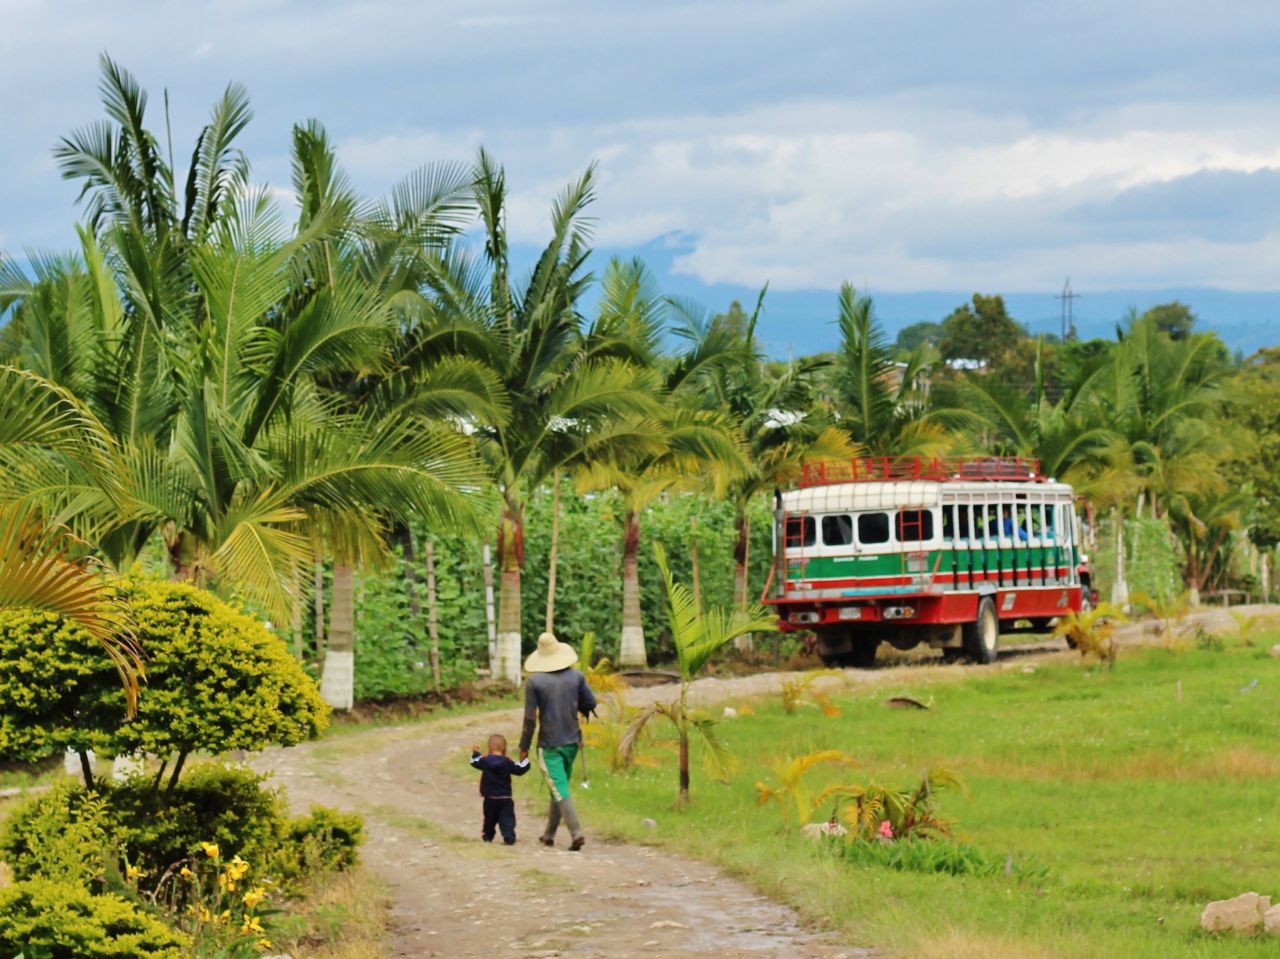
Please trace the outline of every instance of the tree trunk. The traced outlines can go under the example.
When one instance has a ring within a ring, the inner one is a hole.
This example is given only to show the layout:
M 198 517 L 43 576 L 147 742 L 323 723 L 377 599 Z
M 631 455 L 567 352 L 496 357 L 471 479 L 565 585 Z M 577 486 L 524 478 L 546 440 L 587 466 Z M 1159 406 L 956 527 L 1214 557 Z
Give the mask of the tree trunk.
M 434 548 L 433 540 L 427 538 L 425 545 L 427 584 L 428 628 L 430 639 L 430 661 L 435 689 L 438 694 L 441 688 L 440 658 Z
M 291 630 L 293 653 L 296 660 L 301 661 L 304 656 L 303 621 L 303 606 L 305 595 L 301 588 L 301 581 L 299 581 L 299 592 L 292 603 L 291 614 Z
M 690 516 L 690 523 L 691 532 L 690 541 L 692 592 L 695 608 L 700 612 L 702 608 L 701 603 L 699 561 L 697 531 L 697 516 Z
M 686 726 L 682 722 L 679 737 L 679 779 L 678 802 L 682 806 L 688 803 L 690 791 L 689 754 L 689 740 Z
M 736 535 L 734 550 L 735 571 L 734 576 L 734 605 L 736 609 L 746 610 L 748 603 L 749 524 L 745 507 L 741 504 L 736 511 L 734 519 Z M 735 646 L 739 652 L 750 652 L 754 646 L 752 634 L 745 634 L 735 639 Z
M 508 681 L 517 686 L 521 680 L 522 627 L 521 622 L 521 573 L 524 560 L 523 504 L 509 500 L 504 512 L 498 545 L 500 577 L 500 593 L 496 656 L 492 671 L 494 678 Z
M 553 477 L 552 525 L 548 567 L 548 583 L 546 601 L 545 632 L 553 632 L 560 528 L 560 480 L 559 471 L 556 471 Z
M 416 624 L 421 615 L 421 607 L 416 587 L 417 582 L 416 555 L 413 533 L 410 527 L 406 524 L 398 527 L 396 531 L 396 536 L 400 546 L 404 565 L 405 589 L 412 618 Z
M 494 575 L 491 546 L 486 541 L 482 548 L 483 577 L 485 590 L 485 605 L 489 662 L 491 675 L 496 675 L 495 671 L 497 655 L 495 602 L 494 587 Z
M 317 658 L 323 656 L 325 649 L 325 609 L 324 590 L 325 580 L 323 559 L 317 558 L 314 563 L 314 610 L 315 626 L 314 651 Z
M 1270 602 L 1270 574 L 1269 551 L 1264 550 L 1260 552 L 1260 572 L 1259 576 L 1261 595 L 1261 602 L 1265 604 Z
M 1112 513 L 1115 538 L 1115 578 L 1112 585 L 1111 602 L 1116 606 L 1123 609 L 1129 605 L 1129 592 L 1126 575 L 1126 548 L 1124 530 L 1124 519 L 1114 507 Z
M 330 613 L 329 642 L 324 658 L 320 690 L 322 697 L 332 708 L 349 710 L 353 707 L 354 687 L 354 573 L 352 566 L 335 562 Z
M 77 751 L 79 759 L 81 772 L 85 783 L 86 789 L 90 791 L 94 790 L 93 771 L 93 764 L 90 759 L 91 754 L 89 750 L 81 749 Z
M 627 510 L 624 520 L 623 559 L 623 594 L 622 625 L 618 665 L 646 667 L 647 657 L 643 627 L 638 572 L 638 550 L 640 535 L 639 516 L 634 510 Z

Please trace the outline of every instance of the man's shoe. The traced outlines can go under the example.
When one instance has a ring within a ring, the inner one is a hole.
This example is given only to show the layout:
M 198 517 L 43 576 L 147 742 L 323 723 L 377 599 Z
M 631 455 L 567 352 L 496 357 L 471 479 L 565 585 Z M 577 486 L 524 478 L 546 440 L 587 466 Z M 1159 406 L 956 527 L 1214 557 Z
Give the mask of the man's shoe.
M 579 836 L 574 838 L 569 848 L 572 851 L 578 851 L 582 849 L 585 844 L 585 836 Z
M 544 846 L 549 847 L 553 847 L 555 842 L 553 837 L 540 836 L 538 841 Z

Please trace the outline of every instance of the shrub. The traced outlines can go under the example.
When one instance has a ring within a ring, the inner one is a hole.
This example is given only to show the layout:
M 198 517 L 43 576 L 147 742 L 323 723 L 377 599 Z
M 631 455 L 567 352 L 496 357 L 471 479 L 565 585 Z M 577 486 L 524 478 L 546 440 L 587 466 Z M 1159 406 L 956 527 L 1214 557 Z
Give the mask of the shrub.
M 0 890 L 0 956 L 12 956 L 22 952 L 54 959 L 179 959 L 188 954 L 190 940 L 127 900 L 113 894 L 93 895 L 77 884 L 36 878 Z
M 355 864 L 364 835 L 362 817 L 318 806 L 307 816 L 290 819 L 280 790 L 268 788 L 263 777 L 245 768 L 210 764 L 195 767 L 174 790 L 156 790 L 145 778 L 101 787 L 91 793 L 82 785 L 65 784 L 23 803 L 10 815 L 0 835 L 0 852 L 17 879 L 55 876 L 86 885 L 107 867 L 126 864 L 140 872 L 138 883 L 145 889 L 159 883 L 167 870 L 192 857 L 199 859 L 206 843 L 215 844 L 226 862 L 237 856 L 251 864 L 250 879 L 268 878 L 290 882 L 320 870 L 345 869 Z
M 110 753 L 148 752 L 164 756 L 178 754 L 175 782 L 185 756 L 196 750 L 215 754 L 234 749 L 257 750 L 272 744 L 293 744 L 317 735 L 326 722 L 327 710 L 316 688 L 288 652 L 283 642 L 257 621 L 202 590 L 184 584 L 134 578 L 124 582 L 124 594 L 146 662 L 147 675 L 135 719 L 125 723 L 125 695 L 115 670 L 90 635 L 45 613 L 0 612 L 0 672 L 8 679 L 0 693 L 0 755 L 31 760 L 68 748 L 94 748 Z
M 147 780 L 137 779 L 88 793 L 84 786 L 64 786 L 29 800 L 13 812 L 0 835 L 0 851 L 19 880 L 44 874 L 46 867 L 41 837 L 59 825 L 69 832 L 81 833 L 91 826 L 103 837 L 110 836 L 116 853 L 146 876 L 158 879 L 166 869 L 198 851 L 204 842 L 217 843 L 227 858 L 238 855 L 257 865 L 278 854 L 286 840 L 288 824 L 284 804 L 277 791 L 263 788 L 263 778 L 247 769 L 212 764 L 195 768 L 174 790 L 156 791 Z
M 282 855 L 281 878 L 290 879 L 321 870 L 347 870 L 358 863 L 358 849 L 364 840 L 363 818 L 357 814 L 346 813 L 323 806 L 313 806 L 308 815 L 291 820 L 287 825 L 286 846 Z

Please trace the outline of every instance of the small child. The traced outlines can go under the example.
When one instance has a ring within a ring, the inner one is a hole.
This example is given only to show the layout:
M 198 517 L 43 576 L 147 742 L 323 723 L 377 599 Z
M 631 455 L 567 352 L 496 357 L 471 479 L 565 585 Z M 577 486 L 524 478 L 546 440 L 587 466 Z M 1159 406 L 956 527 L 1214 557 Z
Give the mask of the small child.
M 516 820 L 511 780 L 512 775 L 524 775 L 530 768 L 529 760 L 513 761 L 507 755 L 507 741 L 500 733 L 489 736 L 487 755 L 482 755 L 478 746 L 473 746 L 470 763 L 473 767 L 481 770 L 480 793 L 483 798 L 483 816 L 482 839 L 486 842 L 492 842 L 495 834 L 495 826 L 500 830 L 505 844 L 512 845 L 516 842 L 515 828 Z

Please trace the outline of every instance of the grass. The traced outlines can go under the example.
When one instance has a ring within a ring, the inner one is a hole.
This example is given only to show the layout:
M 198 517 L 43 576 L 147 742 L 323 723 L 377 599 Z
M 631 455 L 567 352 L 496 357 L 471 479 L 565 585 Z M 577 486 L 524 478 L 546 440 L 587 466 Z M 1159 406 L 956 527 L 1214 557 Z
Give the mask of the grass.
M 587 824 L 639 842 L 663 844 L 714 861 L 860 943 L 915 957 L 1222 957 L 1275 955 L 1275 941 L 1212 937 L 1197 928 L 1204 903 L 1250 890 L 1280 895 L 1280 662 L 1264 652 L 1279 636 L 1262 637 L 1252 649 L 1226 639 L 1223 648 L 1127 650 L 1111 673 L 1083 666 L 1072 658 L 969 677 L 967 683 L 911 677 L 900 688 L 880 686 L 835 696 L 843 715 L 826 719 L 814 708 L 785 716 L 778 696 L 756 701 L 754 714 L 725 722 L 719 729 L 742 763 L 727 785 L 713 782 L 695 765 L 691 806 L 675 810 L 675 771 L 670 757 L 658 750 L 661 767 L 609 776 L 604 760 L 593 761 L 593 789 L 578 796 Z M 943 795 L 941 810 L 959 821 L 958 836 L 991 855 L 1046 868 L 1048 879 L 984 878 L 907 873 L 836 859 L 794 831 L 787 835 L 774 807 L 756 807 L 754 783 L 768 778 L 771 759 L 821 749 L 845 749 L 862 764 L 853 771 L 816 773 L 813 782 L 874 779 L 893 785 L 912 783 L 930 766 L 950 767 L 968 784 L 970 796 Z M 882 700 L 898 692 L 933 704 L 929 711 L 886 709 Z M 657 830 L 642 826 L 644 816 L 658 820 Z
M 389 899 L 386 888 L 367 871 L 358 867 L 347 872 L 322 876 L 306 897 L 289 905 L 287 912 L 273 917 L 268 929 L 273 945 L 272 952 L 319 959 L 384 959 L 388 931 Z

